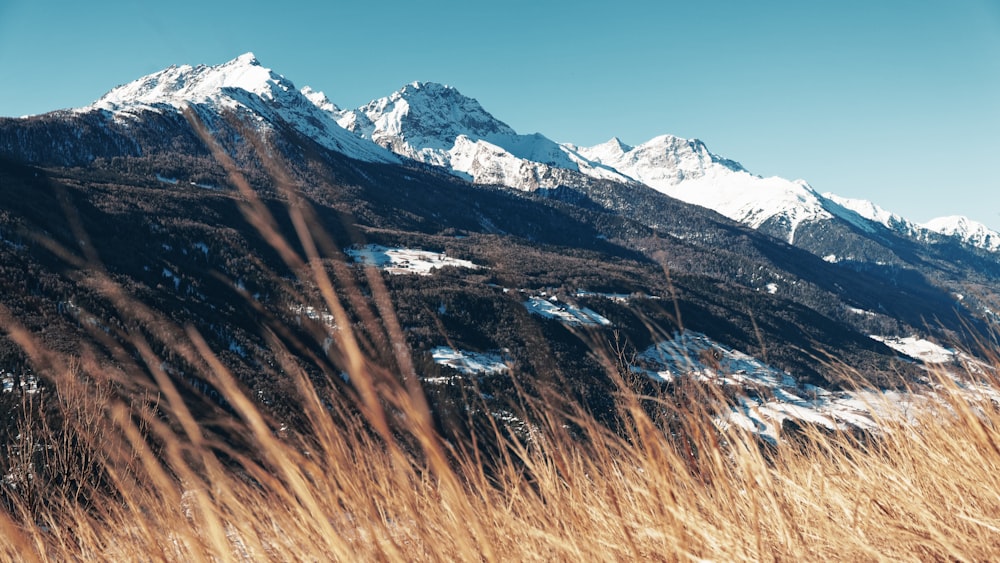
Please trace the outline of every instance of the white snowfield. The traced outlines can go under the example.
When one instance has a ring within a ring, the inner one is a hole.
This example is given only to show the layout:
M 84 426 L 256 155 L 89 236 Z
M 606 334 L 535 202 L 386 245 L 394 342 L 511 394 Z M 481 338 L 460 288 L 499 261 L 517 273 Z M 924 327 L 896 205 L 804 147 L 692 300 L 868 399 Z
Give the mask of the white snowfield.
M 874 231 L 872 223 L 897 231 L 915 233 L 920 232 L 920 227 L 904 218 L 885 209 L 867 200 L 842 197 L 832 193 L 824 193 L 823 197 L 835 204 L 834 211 L 837 215 L 854 224 L 863 230 L 870 232 Z M 865 219 L 859 222 L 858 218 Z
M 467 260 L 448 257 L 444 254 L 430 251 L 396 247 L 387 247 L 373 244 L 369 244 L 362 247 L 345 249 L 345 253 L 359 263 L 380 268 L 391 274 L 407 274 L 430 275 L 434 269 L 450 266 L 471 269 L 482 269 L 483 267 Z
M 717 343 L 702 333 L 690 331 L 675 334 L 671 340 L 663 341 L 646 349 L 637 356 L 638 363 L 633 369 L 638 372 L 663 381 L 671 381 L 680 376 L 694 376 L 703 379 L 710 379 L 729 384 L 760 383 L 773 387 L 795 385 L 795 379 L 788 374 L 765 364 L 750 356 Z
M 910 421 L 915 409 L 937 400 L 933 392 L 922 393 L 870 390 L 834 392 L 811 385 L 799 385 L 793 377 L 748 355 L 715 342 L 701 333 L 686 331 L 648 348 L 639 355 L 632 371 L 662 381 L 671 381 L 681 377 L 691 377 L 721 385 L 739 386 L 743 391 L 734 405 L 716 419 L 716 423 L 723 428 L 733 425 L 755 433 L 763 439 L 775 443 L 781 439 L 783 425 L 787 421 L 803 424 L 814 424 L 833 430 L 849 430 L 880 431 L 878 420 Z M 916 337 L 897 339 L 873 337 L 910 356 L 921 360 L 932 369 L 939 369 L 946 363 L 957 368 L 959 373 L 966 374 L 989 368 L 971 358 Z M 990 386 L 977 384 L 952 376 L 972 398 L 1000 399 Z
M 930 341 L 914 336 L 900 338 L 896 337 L 884 337 L 876 335 L 870 335 L 871 338 L 880 342 L 895 350 L 925 363 L 938 364 L 953 362 L 959 358 L 959 354 L 955 350 L 943 347 Z
M 578 307 L 557 300 L 553 297 L 548 299 L 538 296 L 529 298 L 525 305 L 530 313 L 557 320 L 569 326 L 611 326 L 611 321 L 592 310 L 585 307 Z
M 508 372 L 508 366 L 501 355 L 497 354 L 473 352 L 455 349 L 445 346 L 438 346 L 431 350 L 432 356 L 436 363 L 453 368 L 461 373 L 469 375 L 498 375 Z M 427 381 L 436 382 L 436 380 L 428 379 Z

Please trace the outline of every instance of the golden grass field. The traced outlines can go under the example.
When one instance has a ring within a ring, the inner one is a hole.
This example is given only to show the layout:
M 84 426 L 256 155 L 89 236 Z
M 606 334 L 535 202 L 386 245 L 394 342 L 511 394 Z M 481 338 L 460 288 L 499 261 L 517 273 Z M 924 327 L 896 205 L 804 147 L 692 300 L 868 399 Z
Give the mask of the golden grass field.
M 148 430 L 166 444 L 159 456 L 151 456 L 139 428 L 120 406 L 108 401 L 94 416 L 71 419 L 90 435 L 115 481 L 113 492 L 91 491 L 85 503 L 52 489 L 44 506 L 17 505 L 0 516 L 5 560 L 255 561 L 260 560 L 418 561 L 809 560 L 934 560 L 985 561 L 1000 553 L 1000 416 L 992 404 L 976 405 L 955 387 L 939 390 L 941 402 L 903 418 L 884 420 L 882 433 L 863 442 L 844 434 L 814 432 L 767 449 L 745 431 L 718 430 L 706 405 L 715 399 L 705 390 L 697 402 L 670 406 L 672 424 L 665 427 L 639 409 L 641 398 L 623 391 L 619 403 L 628 426 L 622 434 L 611 433 L 581 413 L 535 413 L 548 421 L 521 442 L 500 431 L 490 438 L 503 442 L 502 455 L 486 462 L 472 452 L 454 451 L 418 422 L 400 441 L 361 429 L 376 426 L 360 420 L 352 427 L 336 424 L 312 394 L 303 402 L 315 427 L 301 437 L 278 437 L 249 401 L 228 388 L 259 455 L 240 459 L 240 472 L 216 457 L 221 446 L 182 416 L 180 433 L 154 423 Z M 564 430 L 564 414 L 583 430 L 571 436 Z M 404 416 L 417 420 L 422 414 L 413 409 Z

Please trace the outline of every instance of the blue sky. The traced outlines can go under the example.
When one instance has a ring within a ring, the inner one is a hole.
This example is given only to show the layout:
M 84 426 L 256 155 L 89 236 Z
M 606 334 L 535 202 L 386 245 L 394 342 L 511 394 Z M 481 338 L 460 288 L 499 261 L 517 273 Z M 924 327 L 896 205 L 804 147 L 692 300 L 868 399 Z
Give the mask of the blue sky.
M 444 0 L 363 2 L 105 1 L 0 0 L 0 115 L 14 116 L 88 104 L 110 88 L 173 64 L 218 64 L 252 50 L 261 62 L 297 84 L 323 90 L 338 106 L 355 107 L 415 80 L 444 82 L 479 100 L 487 110 L 522 133 L 541 132 L 555 140 L 590 146 L 616 136 L 634 145 L 662 133 L 703 139 L 712 151 L 739 161 L 754 173 L 806 179 L 818 190 L 867 199 L 919 222 L 941 215 L 963 214 L 1000 230 L 1000 4 L 1000 0 L 773 2 L 712 0 L 608 2 L 581 0 L 477 2 Z

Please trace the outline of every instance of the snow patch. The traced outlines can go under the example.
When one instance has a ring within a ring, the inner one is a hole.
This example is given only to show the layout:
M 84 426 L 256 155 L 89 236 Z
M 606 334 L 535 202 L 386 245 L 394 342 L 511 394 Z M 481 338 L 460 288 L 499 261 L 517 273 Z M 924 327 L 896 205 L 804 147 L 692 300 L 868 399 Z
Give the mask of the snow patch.
M 164 267 L 162 271 L 162 277 L 171 279 L 174 283 L 175 291 L 179 291 L 179 286 L 181 282 L 180 278 L 176 275 L 169 269 Z
M 583 290 L 578 290 L 575 294 L 576 297 L 597 297 L 606 299 L 620 303 L 626 303 L 633 297 L 629 294 L 617 293 L 606 293 L 594 292 Z
M 895 350 L 913 358 L 918 359 L 925 363 L 934 364 L 950 363 L 956 359 L 956 351 L 915 336 L 901 338 L 895 337 L 886 337 L 875 335 L 869 335 L 872 339 L 876 340 Z
M 387 247 L 373 244 L 369 244 L 359 248 L 351 248 L 344 251 L 358 263 L 377 267 L 391 274 L 407 274 L 430 275 L 432 270 L 448 266 L 477 270 L 483 267 L 467 260 L 448 257 L 446 254 L 428 251 L 398 247 Z
M 791 375 L 746 354 L 723 345 L 700 333 L 686 331 L 647 349 L 638 355 L 632 371 L 662 381 L 673 381 L 681 377 L 692 377 L 702 381 L 741 388 L 742 392 L 714 421 L 722 429 L 734 426 L 752 432 L 764 440 L 774 443 L 780 440 L 787 421 L 799 424 L 811 424 L 838 430 L 877 430 L 876 419 L 892 416 L 902 416 L 913 402 L 921 400 L 914 395 L 870 390 L 833 392 L 811 385 L 799 385 Z
M 574 326 L 611 326 L 611 321 L 592 310 L 586 307 L 580 308 L 567 303 L 560 302 L 554 298 L 548 299 L 541 297 L 531 297 L 525 304 L 529 312 L 546 318 L 555 319 L 567 325 Z
M 508 371 L 508 367 L 503 358 L 498 354 L 480 353 L 454 349 L 446 346 L 439 346 L 431 350 L 434 361 L 439 364 L 450 367 L 464 374 L 471 375 L 498 375 Z

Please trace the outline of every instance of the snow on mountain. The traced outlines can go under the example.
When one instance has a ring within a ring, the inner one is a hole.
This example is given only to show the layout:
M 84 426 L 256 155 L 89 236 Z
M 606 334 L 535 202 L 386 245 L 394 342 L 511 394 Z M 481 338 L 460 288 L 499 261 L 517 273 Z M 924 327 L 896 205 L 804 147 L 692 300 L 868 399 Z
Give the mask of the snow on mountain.
M 669 135 L 661 135 L 635 147 L 628 146 L 616 138 L 602 144 L 587 148 L 577 148 L 578 153 L 595 162 L 612 168 L 661 192 L 686 202 L 712 209 L 732 219 L 757 228 L 770 221 L 787 233 L 789 242 L 793 242 L 795 229 L 804 222 L 832 218 L 831 214 L 825 209 L 821 198 L 804 180 L 791 181 L 777 177 L 764 178 L 752 174 L 735 161 L 724 159 L 710 152 L 704 143 L 696 139 L 689 140 Z
M 701 333 L 686 331 L 651 346 L 637 356 L 633 372 L 658 380 L 670 381 L 687 377 L 730 387 L 737 395 L 735 403 L 720 411 L 715 423 L 722 427 L 739 426 L 772 443 L 778 443 L 789 429 L 802 425 L 845 430 L 855 429 L 878 430 L 877 420 L 886 420 L 887 416 L 897 416 L 914 400 L 913 396 L 867 391 L 831 391 L 810 385 L 799 385 L 794 377 L 749 355 L 721 344 Z
M 948 236 L 956 237 L 965 243 L 994 252 L 1000 251 L 1000 233 L 989 228 L 983 224 L 961 216 L 947 216 L 933 219 L 922 225 L 928 230 Z
M 829 192 L 822 195 L 840 206 L 855 213 L 864 218 L 891 228 L 894 223 L 902 220 L 902 218 L 867 200 L 848 198 L 842 197 Z
M 521 135 L 453 87 L 430 82 L 415 82 L 355 110 L 342 110 L 322 93 L 307 87 L 300 91 L 287 79 L 262 66 L 251 52 L 219 65 L 173 66 L 113 89 L 91 105 L 73 111 L 80 113 L 103 111 L 118 120 L 135 118 L 143 112 L 177 112 L 191 106 L 248 115 L 260 130 L 273 130 L 282 124 L 330 149 L 364 161 L 399 163 L 397 155 L 444 168 L 473 182 L 504 185 L 527 190 L 565 185 L 569 171 L 600 179 L 643 184 L 686 202 L 706 207 L 753 228 L 767 226 L 769 232 L 778 233 L 794 243 L 796 229 L 804 223 L 840 218 L 871 232 L 875 223 L 913 237 L 926 239 L 927 230 L 960 238 L 964 243 L 1000 252 L 1000 234 L 965 218 L 941 218 L 920 227 L 867 201 L 818 194 L 805 181 L 753 175 L 737 162 L 713 155 L 702 141 L 662 135 L 633 147 L 616 138 L 590 148 L 555 142 L 541 134 Z
M 1000 250 L 1000 234 L 967 220 L 938 220 L 922 227 L 865 200 L 844 198 L 831 193 L 819 194 L 805 181 L 754 175 L 737 162 L 713 154 L 701 140 L 662 135 L 633 147 L 616 138 L 591 147 L 555 142 L 541 134 L 521 135 L 486 111 L 477 100 L 465 96 L 452 87 L 431 82 L 415 82 L 355 110 L 342 110 L 318 93 L 306 88 L 301 92 L 318 108 L 347 130 L 407 158 L 448 169 L 452 173 L 476 183 L 504 185 L 524 190 L 553 187 L 579 180 L 565 174 L 566 170 L 594 178 L 641 184 L 688 203 L 706 207 L 743 224 L 795 242 L 796 231 L 804 224 L 833 220 L 845 221 L 870 234 L 883 227 L 914 240 L 934 242 L 934 232 L 959 237 L 964 243 L 995 251 Z
M 785 236 L 790 244 L 794 242 L 795 232 L 801 224 L 833 218 L 826 209 L 819 195 L 803 180 L 791 181 L 778 177 L 761 178 L 744 171 L 734 172 L 712 170 L 704 176 L 683 182 L 662 191 L 680 200 L 710 208 L 734 220 L 756 229 L 770 223 Z
M 338 113 L 342 110 L 332 102 L 331 102 L 323 92 L 314 90 L 308 86 L 304 87 L 300 92 L 311 102 L 321 110 L 332 113 Z
M 300 93 L 291 81 L 262 66 L 252 53 L 246 53 L 230 61 L 216 66 L 173 66 L 113 89 L 91 105 L 73 111 L 80 113 L 107 111 L 116 119 L 136 118 L 143 112 L 179 112 L 188 107 L 204 106 L 216 111 L 246 112 L 257 118 L 257 126 L 263 130 L 272 129 L 279 124 L 285 124 L 325 147 L 359 160 L 374 162 L 400 162 L 395 155 L 344 131 L 319 102 L 322 93 Z
M 668 135 L 661 135 L 635 147 L 630 147 L 615 137 L 602 144 L 587 148 L 576 148 L 579 154 L 591 160 L 611 167 L 657 189 L 663 190 L 687 180 L 700 178 L 712 172 L 723 170 L 730 172 L 746 171 L 739 163 L 721 158 L 709 152 L 705 144 L 696 139 L 690 140 Z
M 933 243 L 941 242 L 939 235 L 956 238 L 963 244 L 994 252 L 1000 252 L 1000 234 L 984 225 L 963 216 L 952 216 L 936 218 L 924 224 L 917 224 L 889 211 L 867 200 L 846 198 L 829 193 L 822 194 L 832 205 L 828 207 L 833 213 L 869 232 L 873 232 L 873 224 L 877 224 L 915 240 Z
M 477 183 L 501 184 L 521 189 L 558 186 L 561 181 L 560 169 L 581 172 L 589 176 L 625 181 L 629 179 L 613 170 L 590 162 L 567 147 L 554 142 L 541 134 L 521 135 L 486 111 L 476 100 L 465 96 L 452 87 L 431 82 L 413 82 L 387 97 L 375 100 L 355 110 L 340 110 L 322 98 L 312 95 L 313 102 L 334 117 L 342 127 L 364 139 L 368 139 L 400 155 L 422 162 L 447 168 L 458 175 Z
M 285 87 L 281 77 L 262 67 L 252 53 L 246 53 L 226 63 L 215 66 L 200 65 L 195 68 L 189 65 L 173 66 L 117 87 L 107 93 L 91 105 L 80 110 L 101 109 L 117 111 L 139 107 L 155 108 L 164 105 L 182 107 L 189 103 L 214 102 L 234 108 L 238 102 L 226 94 L 228 90 L 243 90 L 267 99 L 274 99 L 277 90 Z
M 664 135 L 632 148 L 616 138 L 595 147 L 581 147 L 567 143 L 559 144 L 540 134 L 522 135 L 491 115 L 475 100 L 441 84 L 414 82 L 385 98 L 377 99 L 355 110 L 340 110 L 321 97 L 310 95 L 314 103 L 332 115 L 346 129 L 406 157 L 445 168 L 476 183 L 501 184 L 525 190 L 556 186 L 566 181 L 561 169 L 576 172 L 595 178 L 627 182 L 639 182 L 684 201 L 711 208 L 731 218 L 757 228 L 769 221 L 787 232 L 790 241 L 799 223 L 833 217 L 823 207 L 821 199 L 805 182 L 753 176 L 738 163 L 712 154 L 702 142 Z
M 460 134 L 471 138 L 489 140 L 517 135 L 512 129 L 485 111 L 477 101 L 461 94 L 455 89 L 448 86 L 430 82 L 426 83 L 415 82 L 405 86 L 387 97 L 375 100 L 356 110 L 343 112 L 344 126 L 366 138 L 387 143 L 398 142 L 400 150 L 411 149 L 415 158 L 421 149 L 432 148 L 436 149 L 447 148 Z
M 926 233 L 924 228 L 867 200 L 843 197 L 830 193 L 824 193 L 823 197 L 834 204 L 828 207 L 834 214 L 868 232 L 873 232 L 874 227 L 873 223 L 909 237 L 920 239 L 926 238 Z

